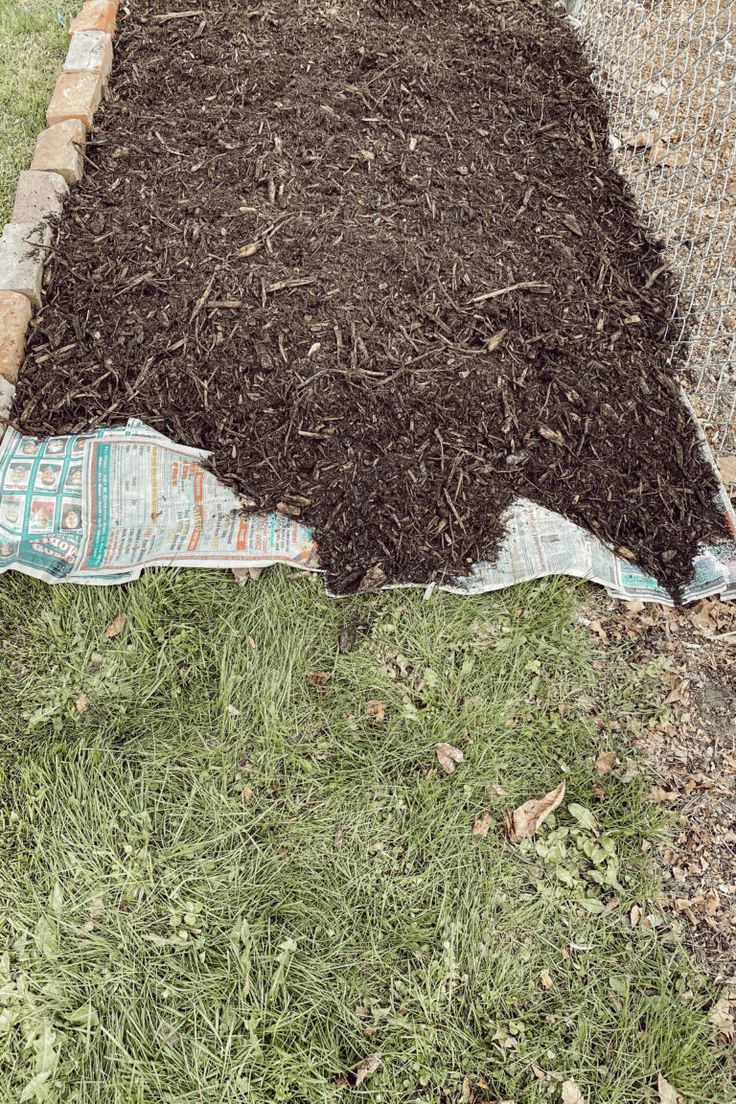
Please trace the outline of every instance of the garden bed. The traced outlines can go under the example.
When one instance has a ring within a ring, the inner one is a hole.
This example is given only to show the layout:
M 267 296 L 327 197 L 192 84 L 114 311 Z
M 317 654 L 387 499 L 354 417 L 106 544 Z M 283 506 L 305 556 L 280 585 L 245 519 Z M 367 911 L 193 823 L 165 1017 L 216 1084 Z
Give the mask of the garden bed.
M 640 226 L 628 190 L 608 160 L 607 123 L 574 33 L 550 0 L 488 0 L 482 4 L 274 2 L 260 9 L 171 9 L 159 0 L 147 0 L 122 18 L 111 99 L 88 146 L 88 174 L 73 193 L 62 223 L 44 309 L 36 321 L 16 399 L 15 416 L 27 432 L 64 433 L 138 417 L 180 442 L 210 449 L 216 472 L 262 508 L 283 508 L 311 524 L 334 589 L 446 578 L 495 553 L 503 536 L 503 512 L 522 495 L 577 521 L 676 590 L 688 579 L 697 544 L 727 535 L 715 500 L 716 482 L 677 390 L 669 280 L 659 249 Z

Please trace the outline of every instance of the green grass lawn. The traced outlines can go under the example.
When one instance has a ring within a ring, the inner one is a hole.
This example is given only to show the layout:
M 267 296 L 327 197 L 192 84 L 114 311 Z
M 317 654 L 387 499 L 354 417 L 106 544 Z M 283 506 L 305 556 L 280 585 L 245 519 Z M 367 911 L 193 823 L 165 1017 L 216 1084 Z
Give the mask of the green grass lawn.
M 617 659 L 604 660 L 575 621 L 577 590 L 553 580 L 474 600 L 406 591 L 337 602 L 324 598 L 319 578 L 288 580 L 277 570 L 243 589 L 222 573 L 158 572 L 125 589 L 49 588 L 15 575 L 0 578 L 1 907 L 0 1100 L 132 1104 L 363 1100 L 380 1102 L 561 1101 L 561 1082 L 573 1078 L 590 1104 L 654 1103 L 659 1070 L 693 1104 L 731 1101 L 725 1058 L 707 1021 L 709 989 L 666 927 L 630 926 L 631 905 L 656 913 L 656 882 L 646 844 L 664 828 L 644 778 L 624 770 L 631 737 L 656 717 L 661 684 L 657 667 L 634 674 Z M 500 831 L 504 811 L 565 779 L 567 800 L 534 841 L 512 846 Z M 460 747 L 465 757 L 451 776 L 438 769 L 436 742 Z M 376 1054 L 381 1067 L 357 1088 L 343 1075 Z M 604 750 L 617 751 L 623 768 L 598 780 L 595 759 Z M 340 628 L 361 624 L 353 651 L 339 652 Z M 484 812 L 493 818 L 486 839 L 471 831 Z M 128 621 L 112 640 L 104 630 L 122 612 Z
M 45 112 L 67 48 L 67 30 L 69 18 L 80 6 L 79 0 L 29 0 L 25 5 L 16 0 L 0 0 L 0 229 L 8 217 L 12 206 L 18 172 L 30 164 L 37 134 L 45 125 Z

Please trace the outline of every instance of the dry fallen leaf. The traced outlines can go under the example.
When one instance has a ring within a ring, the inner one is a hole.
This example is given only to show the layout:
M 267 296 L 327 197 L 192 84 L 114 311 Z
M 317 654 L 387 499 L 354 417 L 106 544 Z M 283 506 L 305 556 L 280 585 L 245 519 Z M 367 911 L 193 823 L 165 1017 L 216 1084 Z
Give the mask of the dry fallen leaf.
M 241 716 L 241 712 L 238 708 L 231 704 L 229 704 L 226 711 L 229 716 L 235 719 L 239 718 Z
M 651 151 L 650 158 L 651 163 L 666 168 L 672 169 L 685 167 L 690 164 L 693 157 L 692 153 L 685 147 L 681 147 L 677 149 L 668 150 L 664 143 L 657 143 L 657 146 Z
M 652 786 L 649 795 L 649 800 L 654 803 L 663 803 L 675 800 L 679 797 L 677 791 L 669 791 L 659 786 Z
M 109 639 L 113 639 L 121 633 L 127 621 L 127 616 L 124 612 L 117 615 L 106 629 L 105 632 L 105 636 Z
M 711 888 L 706 891 L 703 898 L 703 906 L 707 915 L 714 916 L 722 909 L 722 902 L 720 896 L 716 890 Z
M 553 988 L 553 980 L 549 971 L 546 968 L 541 971 L 539 976 L 542 987 L 547 990 Z
M 685 1100 L 665 1078 L 660 1072 L 658 1075 L 658 1091 L 660 1100 L 660 1104 L 686 1104 Z
M 307 674 L 307 681 L 316 686 L 321 687 L 327 684 L 330 678 L 330 673 L 318 671 L 314 671 Z
M 378 723 L 383 722 L 387 707 L 385 702 L 376 700 L 377 701 L 369 701 L 366 705 L 366 712 Z
M 642 909 L 636 904 L 632 906 L 629 914 L 630 922 L 632 928 L 637 926 L 641 922 L 642 916 Z
M 380 1069 L 380 1055 L 375 1054 L 359 1062 L 354 1069 L 355 1078 L 354 1083 L 355 1087 L 360 1086 L 365 1080 Z
M 718 627 L 718 621 L 716 616 L 717 604 L 706 600 L 697 603 L 690 607 L 688 611 L 688 618 L 697 627 L 706 633 L 712 633 L 717 631 Z
M 659 141 L 659 136 L 658 132 L 651 130 L 643 130 L 635 133 L 628 132 L 624 132 L 621 136 L 623 143 L 628 147 L 637 149 L 650 147 L 655 145 Z
M 86 712 L 88 707 L 88 702 L 85 695 L 81 694 L 75 702 L 75 706 L 76 710 L 80 715 Z
M 562 1104 L 587 1104 L 585 1097 L 582 1094 L 579 1087 L 575 1081 L 571 1079 L 566 1081 L 562 1085 Z
M 736 483 L 736 456 L 722 456 L 718 458 L 718 465 L 722 479 L 726 485 Z
M 735 1030 L 734 1018 L 730 1011 L 730 1002 L 727 998 L 723 998 L 717 1002 L 709 1016 L 709 1021 L 716 1029 L 719 1035 L 730 1041 L 734 1038 Z
M 589 622 L 588 628 L 593 633 L 594 633 L 604 642 L 608 640 L 607 634 L 599 619 L 594 619 Z
M 490 812 L 485 812 L 473 822 L 472 835 L 483 838 L 487 837 L 492 822 L 492 818 Z
M 565 794 L 565 785 L 563 781 L 553 790 L 540 799 L 533 799 L 526 802 L 513 811 L 507 811 L 505 815 L 505 826 L 509 840 L 513 843 L 518 843 L 526 837 L 535 833 L 544 821 L 561 803 Z
M 443 771 L 448 774 L 452 774 L 456 770 L 456 765 L 464 761 L 464 756 L 463 752 L 447 743 L 438 743 L 435 748 L 437 759 Z
M 596 771 L 598 775 L 603 776 L 610 772 L 616 764 L 617 758 L 615 752 L 603 752 L 598 757 L 596 761 Z

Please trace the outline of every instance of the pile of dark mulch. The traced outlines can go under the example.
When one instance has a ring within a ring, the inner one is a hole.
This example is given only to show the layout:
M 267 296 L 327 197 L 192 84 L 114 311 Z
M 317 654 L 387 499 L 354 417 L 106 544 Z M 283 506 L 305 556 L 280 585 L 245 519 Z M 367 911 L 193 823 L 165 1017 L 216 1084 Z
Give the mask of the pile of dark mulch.
M 503 511 L 523 495 L 582 524 L 675 590 L 688 579 L 698 542 L 726 535 L 714 501 L 716 486 L 675 383 L 669 281 L 659 249 L 639 226 L 627 188 L 608 162 L 606 120 L 576 38 L 551 0 L 274 0 L 261 6 L 204 1 L 195 12 L 169 0 L 141 0 L 122 21 L 112 95 L 88 151 L 88 175 L 74 191 L 63 222 L 45 307 L 35 327 L 14 414 L 28 432 L 63 433 L 137 416 L 180 442 L 212 449 L 215 471 L 261 507 L 281 505 L 314 526 L 322 563 L 339 591 L 383 580 L 423 581 L 450 576 L 495 553 L 503 536 Z

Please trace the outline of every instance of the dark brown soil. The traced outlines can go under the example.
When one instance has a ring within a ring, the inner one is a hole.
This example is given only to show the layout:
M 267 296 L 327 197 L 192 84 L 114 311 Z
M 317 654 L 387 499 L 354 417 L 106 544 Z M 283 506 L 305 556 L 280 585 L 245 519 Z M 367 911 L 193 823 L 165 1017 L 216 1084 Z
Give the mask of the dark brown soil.
M 498 550 L 504 509 L 522 494 L 582 524 L 675 589 L 689 578 L 698 541 L 727 535 L 714 501 L 715 483 L 678 396 L 667 324 L 672 300 L 661 254 L 638 224 L 627 189 L 608 161 L 606 120 L 576 38 L 551 0 L 274 0 L 262 7 L 207 1 L 172 18 L 172 0 L 140 0 L 122 21 L 111 100 L 101 114 L 84 179 L 68 204 L 44 309 L 35 327 L 14 414 L 29 431 L 62 433 L 137 416 L 180 442 L 212 449 L 216 472 L 264 508 L 284 503 L 315 527 L 322 563 L 338 591 L 390 580 L 423 581 L 455 574 Z

